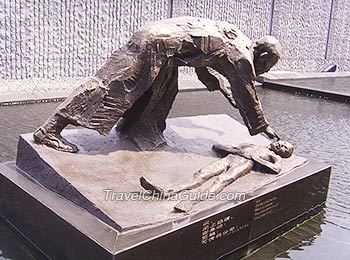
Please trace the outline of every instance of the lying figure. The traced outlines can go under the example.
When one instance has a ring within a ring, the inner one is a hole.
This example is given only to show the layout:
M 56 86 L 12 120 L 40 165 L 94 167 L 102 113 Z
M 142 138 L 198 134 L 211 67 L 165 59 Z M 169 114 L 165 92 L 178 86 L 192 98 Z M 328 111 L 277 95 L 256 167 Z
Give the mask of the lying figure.
M 231 184 L 236 180 L 252 171 L 255 167 L 272 174 L 279 174 L 281 170 L 281 164 L 282 158 L 287 158 L 291 156 L 294 149 L 291 143 L 280 140 L 272 143 L 267 147 L 249 144 L 245 144 L 237 146 L 232 146 L 214 145 L 213 148 L 222 158 L 208 165 L 194 173 L 192 177 L 181 184 L 167 189 L 153 183 L 143 176 L 140 179 L 141 186 L 147 190 L 165 197 L 173 196 L 184 191 L 198 190 L 202 193 L 206 192 L 212 194 L 218 194 L 226 187 Z M 199 203 L 202 200 L 188 200 L 179 202 L 174 208 L 176 212 L 189 212 L 195 204 Z M 212 185 L 206 190 L 200 189 L 203 184 L 213 178 L 215 178 Z

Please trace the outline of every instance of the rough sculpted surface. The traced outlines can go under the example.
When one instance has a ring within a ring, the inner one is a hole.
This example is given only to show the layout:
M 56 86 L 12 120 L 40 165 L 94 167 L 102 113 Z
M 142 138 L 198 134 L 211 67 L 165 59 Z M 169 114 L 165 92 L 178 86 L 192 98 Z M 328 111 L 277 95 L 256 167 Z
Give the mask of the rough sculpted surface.
M 30 134 L 22 135 L 20 140 L 16 165 L 46 187 L 87 210 L 105 222 L 119 230 L 128 230 L 181 219 L 190 216 L 174 212 L 173 207 L 182 199 L 170 200 L 147 200 L 141 199 L 133 200 L 118 196 L 125 194 L 137 194 L 143 191 L 139 181 L 140 177 L 144 176 L 166 187 L 184 182 L 202 167 L 220 159 L 210 148 L 216 143 L 237 145 L 241 143 L 251 143 L 264 146 L 269 145 L 269 140 L 260 135 L 251 137 L 244 126 L 226 115 L 208 115 L 202 116 L 169 119 L 167 128 L 164 134 L 168 144 L 155 151 L 139 151 L 135 145 L 113 131 L 106 137 L 87 129 L 72 129 L 63 131 L 63 135 L 67 140 L 78 143 L 80 152 L 76 154 L 64 153 L 55 150 L 35 143 Z M 245 192 L 249 193 L 290 173 L 292 169 L 305 163 L 306 159 L 294 155 L 290 158 L 283 159 L 280 174 L 269 174 L 253 171 L 237 180 L 233 185 L 229 185 L 223 190 L 229 192 Z M 217 201 L 205 201 L 193 207 L 192 213 L 204 212 L 233 202 L 215 200 Z M 104 191 L 109 190 L 120 194 L 114 199 Z M 206 185 L 212 185 L 210 180 Z
M 140 182 L 145 189 L 165 197 L 171 197 L 185 191 L 192 191 L 204 193 L 206 192 L 216 196 L 227 187 L 249 173 L 253 170 L 270 174 L 279 174 L 282 169 L 281 163 L 283 158 L 289 158 L 292 154 L 294 149 L 290 143 L 283 141 L 278 141 L 273 143 L 268 147 L 260 146 L 249 144 L 243 144 L 236 146 L 227 146 L 219 144 L 214 144 L 212 148 L 218 155 L 222 156 L 222 158 L 207 165 L 195 172 L 191 178 L 180 184 L 167 189 L 153 183 L 143 176 L 141 177 Z M 176 212 L 190 212 L 195 205 L 206 200 L 198 197 L 190 200 L 184 200 L 179 202 L 174 208 Z M 211 185 L 204 190 L 202 186 L 211 179 L 214 179 Z
M 229 23 L 194 17 L 177 17 L 147 24 L 135 32 L 129 41 L 122 47 L 114 52 L 99 69 L 96 74 L 79 87 L 60 105 L 49 119 L 34 132 L 34 138 L 37 142 L 65 152 L 78 152 L 77 147 L 60 136 L 60 132 L 69 124 L 93 129 L 104 135 L 108 134 L 114 125 L 118 123 L 117 129 L 131 140 L 142 150 L 152 150 L 166 143 L 163 136 L 163 132 L 166 127 L 165 121 L 167 117 L 178 92 L 178 68 L 182 66 L 193 67 L 199 79 L 209 91 L 220 91 L 233 107 L 238 109 L 250 134 L 254 135 L 264 132 L 270 139 L 279 138 L 266 119 L 260 102 L 256 93 L 255 84 L 256 76 L 268 71 L 278 62 L 281 52 L 281 46 L 278 40 L 271 36 L 262 37 L 254 43 L 234 25 Z M 224 85 L 223 77 L 227 79 L 229 86 Z

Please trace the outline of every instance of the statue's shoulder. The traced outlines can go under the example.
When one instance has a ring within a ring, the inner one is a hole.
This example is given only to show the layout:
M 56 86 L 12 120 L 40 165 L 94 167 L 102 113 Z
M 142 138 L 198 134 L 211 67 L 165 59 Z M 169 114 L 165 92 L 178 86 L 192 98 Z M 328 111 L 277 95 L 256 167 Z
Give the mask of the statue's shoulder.
M 226 28 L 239 29 L 236 27 L 228 23 L 209 19 L 197 17 L 187 16 L 179 16 L 181 17 L 170 18 L 158 21 L 148 22 L 137 31 L 146 32 L 160 34 L 166 34 L 167 32 L 175 34 L 175 35 L 183 33 L 185 34 L 197 36 L 213 36 L 222 37 L 223 33 L 222 28 Z
M 171 38 L 180 38 L 184 37 L 184 35 L 188 34 L 188 27 L 196 23 L 196 18 L 192 17 L 187 17 L 183 16 L 185 17 L 180 17 L 164 19 L 159 21 L 148 22 L 140 28 L 134 33 L 134 38 L 136 34 L 139 37 L 155 39 L 162 38 L 160 39 Z

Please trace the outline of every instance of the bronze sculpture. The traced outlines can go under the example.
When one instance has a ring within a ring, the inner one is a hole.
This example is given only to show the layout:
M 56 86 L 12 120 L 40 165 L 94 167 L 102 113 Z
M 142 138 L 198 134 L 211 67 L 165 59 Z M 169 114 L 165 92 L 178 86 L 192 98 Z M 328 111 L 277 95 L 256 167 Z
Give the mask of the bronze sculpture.
M 117 129 L 124 134 L 142 150 L 151 150 L 165 143 L 163 132 L 165 128 L 165 120 L 170 110 L 178 90 L 177 79 L 179 66 L 187 66 L 194 67 L 199 80 L 211 91 L 220 90 L 233 106 L 237 107 L 251 135 L 265 132 L 270 139 L 279 138 L 277 134 L 269 125 L 265 117 L 254 86 L 256 75 L 266 72 L 279 60 L 281 51 L 281 44 L 273 36 L 266 36 L 253 43 L 237 28 L 229 23 L 191 17 L 180 17 L 152 23 L 143 27 L 135 33 L 129 42 L 123 47 L 115 52 L 98 71 L 96 75 L 78 88 L 60 105 L 52 116 L 40 127 L 34 133 L 34 138 L 37 142 L 65 152 L 78 152 L 78 147 L 63 138 L 60 133 L 69 124 L 80 126 L 96 130 L 101 134 L 106 135 L 118 121 Z M 217 73 L 226 77 L 232 88 L 226 88 Z
M 166 198 L 177 194 L 184 191 L 198 190 L 203 193 L 206 192 L 213 194 L 218 194 L 226 187 L 242 176 L 247 174 L 253 170 L 262 170 L 269 173 L 276 174 L 280 173 L 281 169 L 281 162 L 282 158 L 287 158 L 291 156 L 294 149 L 292 145 L 288 142 L 280 140 L 272 143 L 267 147 L 249 144 L 245 144 L 237 146 L 232 146 L 214 145 L 213 148 L 222 158 L 202 168 L 194 174 L 190 179 L 179 185 L 166 189 L 153 183 L 143 176 L 140 179 L 141 186 L 147 190 Z M 174 209 L 178 212 L 189 212 L 195 204 L 199 203 L 202 200 L 198 199 L 196 200 L 184 200 L 175 205 Z M 199 188 L 211 178 L 215 178 L 213 183 L 206 191 Z

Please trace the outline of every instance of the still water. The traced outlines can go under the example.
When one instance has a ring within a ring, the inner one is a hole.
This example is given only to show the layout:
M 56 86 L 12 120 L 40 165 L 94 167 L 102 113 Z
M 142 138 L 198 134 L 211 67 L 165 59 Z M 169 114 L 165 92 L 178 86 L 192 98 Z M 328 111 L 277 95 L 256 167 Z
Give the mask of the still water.
M 274 80 L 274 82 L 294 86 L 302 86 L 308 88 L 334 92 L 341 93 L 349 96 L 350 92 L 349 83 L 350 77 L 328 77 L 326 78 L 322 78 L 314 79 L 316 78 L 302 79 L 290 79 Z M 336 86 L 336 91 L 334 88 L 335 84 Z
M 350 259 L 350 175 L 348 169 L 350 169 L 350 105 L 319 99 L 310 98 L 266 89 L 259 89 L 258 93 L 271 126 L 280 134 L 281 138 L 289 141 L 295 145 L 296 153 L 311 158 L 333 165 L 332 175 L 326 209 L 319 214 L 261 248 L 245 259 L 254 260 L 287 259 L 300 260 L 318 260 L 322 259 L 343 260 Z M 16 146 L 19 134 L 31 132 L 45 120 L 58 104 L 54 103 L 44 103 L 19 106 L 0 107 L 0 162 L 15 160 Z M 220 93 L 199 92 L 183 92 L 178 95 L 170 115 L 172 117 L 219 113 L 225 113 L 241 121 L 239 114 L 230 107 Z M 36 251 L 24 241 L 4 222 L 0 220 L 0 260 L 10 260 L 43 259 Z M 225 259 L 230 260 L 230 256 Z

